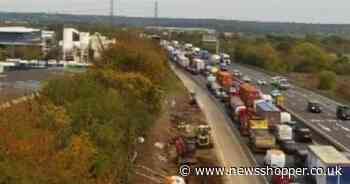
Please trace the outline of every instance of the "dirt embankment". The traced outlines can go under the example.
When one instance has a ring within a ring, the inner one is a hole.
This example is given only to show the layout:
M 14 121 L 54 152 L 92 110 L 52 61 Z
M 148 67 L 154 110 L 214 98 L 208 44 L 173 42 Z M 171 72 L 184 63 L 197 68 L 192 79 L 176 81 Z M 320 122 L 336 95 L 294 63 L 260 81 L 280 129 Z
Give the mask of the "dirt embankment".
M 137 184 L 141 183 L 148 184 L 160 183 L 164 182 L 163 177 L 170 176 L 178 176 L 179 174 L 178 169 L 179 167 L 177 154 L 174 142 L 174 138 L 184 135 L 184 131 L 178 129 L 178 125 L 182 122 L 191 126 L 207 124 L 204 115 L 198 107 L 190 105 L 190 95 L 183 89 L 173 95 L 170 95 L 166 98 L 164 111 L 160 119 L 156 123 L 145 138 L 143 144 L 139 144 L 137 158 L 135 162 L 136 172 L 133 183 Z M 203 149 L 197 149 L 195 156 L 197 163 L 194 167 L 218 167 L 219 163 L 213 148 L 207 148 Z M 215 184 L 219 184 L 223 183 L 221 177 L 200 177 L 190 176 L 186 178 L 186 182 L 192 184 L 201 184 L 206 183 Z

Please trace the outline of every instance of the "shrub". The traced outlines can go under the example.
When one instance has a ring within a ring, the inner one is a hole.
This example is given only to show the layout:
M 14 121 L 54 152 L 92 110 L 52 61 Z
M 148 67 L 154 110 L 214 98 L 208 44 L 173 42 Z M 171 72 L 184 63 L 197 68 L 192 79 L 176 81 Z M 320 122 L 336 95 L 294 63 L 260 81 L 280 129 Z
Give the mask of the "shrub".
M 336 79 L 337 77 L 335 73 L 331 71 L 322 71 L 319 75 L 319 84 L 318 88 L 322 90 L 331 90 L 335 88 L 336 84 Z

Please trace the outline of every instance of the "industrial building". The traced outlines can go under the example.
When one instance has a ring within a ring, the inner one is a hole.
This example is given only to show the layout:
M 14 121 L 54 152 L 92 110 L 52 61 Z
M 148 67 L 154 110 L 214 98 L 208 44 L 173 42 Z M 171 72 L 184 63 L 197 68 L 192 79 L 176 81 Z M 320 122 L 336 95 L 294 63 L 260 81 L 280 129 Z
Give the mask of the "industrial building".
M 91 34 L 87 32 L 80 32 L 73 28 L 64 28 L 63 33 L 63 40 L 59 42 L 62 49 L 62 57 L 63 61 L 73 61 L 79 63 L 88 63 L 91 58 L 95 59 L 99 58 L 102 51 L 111 44 L 115 42 L 115 40 L 110 40 L 106 37 L 98 33 Z
M 0 46 L 14 48 L 18 46 L 33 47 L 37 47 L 41 49 L 43 53 L 44 54 L 48 52 L 54 42 L 55 36 L 55 32 L 51 31 L 46 31 L 44 30 L 25 27 L 15 27 L 11 26 L 13 27 L 0 27 Z

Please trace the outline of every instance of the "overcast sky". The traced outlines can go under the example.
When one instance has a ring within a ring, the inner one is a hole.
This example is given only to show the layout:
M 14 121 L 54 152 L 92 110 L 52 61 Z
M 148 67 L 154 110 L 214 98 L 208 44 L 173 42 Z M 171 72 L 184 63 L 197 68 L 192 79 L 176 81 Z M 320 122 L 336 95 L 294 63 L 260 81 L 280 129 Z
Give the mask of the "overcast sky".
M 219 18 L 241 20 L 274 21 L 285 22 L 326 23 L 350 23 L 350 0 L 158 0 L 159 4 L 159 17 L 165 17 L 188 18 Z M 109 4 L 110 0 L 0 0 L 0 11 L 33 12 L 67 13 L 84 14 L 109 14 Z M 117 2 L 115 8 L 118 15 L 135 16 L 144 16 L 149 17 L 154 15 L 154 0 L 114 0 Z

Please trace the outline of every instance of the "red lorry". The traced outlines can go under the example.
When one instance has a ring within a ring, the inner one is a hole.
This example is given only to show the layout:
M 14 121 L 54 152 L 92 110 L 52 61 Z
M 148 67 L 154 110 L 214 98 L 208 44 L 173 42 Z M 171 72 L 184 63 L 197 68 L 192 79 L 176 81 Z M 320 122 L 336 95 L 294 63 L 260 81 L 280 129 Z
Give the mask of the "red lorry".
M 217 74 L 217 81 L 222 87 L 226 92 L 230 92 L 229 91 L 232 86 L 233 82 L 233 76 L 230 72 L 224 71 L 219 71 Z
M 243 101 L 237 96 L 231 96 L 230 99 L 230 115 L 235 122 L 238 122 L 245 121 L 246 117 L 245 116 L 247 115 L 246 110 L 247 110 L 245 105 Z
M 254 101 L 260 99 L 261 99 L 260 92 L 255 86 L 248 83 L 245 83 L 240 86 L 240 91 L 239 89 L 240 96 L 242 100 L 248 108 L 253 107 L 254 105 Z

